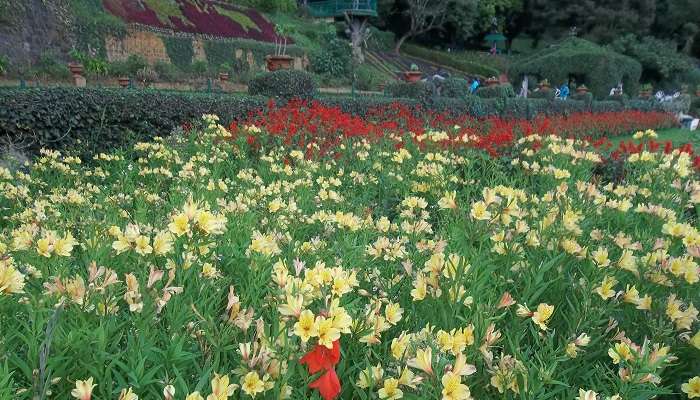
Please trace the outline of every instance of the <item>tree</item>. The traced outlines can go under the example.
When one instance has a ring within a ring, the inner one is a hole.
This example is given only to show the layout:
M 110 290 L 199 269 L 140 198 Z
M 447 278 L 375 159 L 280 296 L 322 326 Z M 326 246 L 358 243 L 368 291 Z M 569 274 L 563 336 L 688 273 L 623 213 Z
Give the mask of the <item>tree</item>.
M 405 13 L 409 16 L 410 22 L 408 30 L 400 37 L 395 46 L 395 52 L 398 54 L 403 43 L 410 38 L 425 33 L 434 29 L 438 29 L 442 27 L 446 20 L 449 0 L 406 0 L 408 7 Z
M 692 65 L 684 54 L 676 51 L 675 43 L 648 36 L 639 39 L 632 34 L 628 34 L 615 40 L 610 46 L 613 50 L 631 57 L 637 60 L 643 66 L 642 79 L 645 81 L 652 81 L 656 82 L 665 81 L 670 81 L 686 73 L 692 69 Z

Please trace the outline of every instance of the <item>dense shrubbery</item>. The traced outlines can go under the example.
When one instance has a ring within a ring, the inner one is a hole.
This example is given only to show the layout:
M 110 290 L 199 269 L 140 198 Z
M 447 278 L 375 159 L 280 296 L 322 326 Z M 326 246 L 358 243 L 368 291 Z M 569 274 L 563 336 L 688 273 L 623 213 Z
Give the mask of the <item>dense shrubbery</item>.
M 433 95 L 432 87 L 428 84 L 422 81 L 416 82 L 405 82 L 397 81 L 386 85 L 384 92 L 388 97 L 414 99 L 427 99 Z
M 484 86 L 477 88 L 476 95 L 483 98 L 511 98 L 515 97 L 515 92 L 511 84 L 506 83 L 493 86 Z
M 471 95 L 469 91 L 469 83 L 467 80 L 459 78 L 448 78 L 440 83 L 440 95 L 444 97 L 455 98 L 459 98 L 461 99 Z
M 373 26 L 370 26 L 370 36 L 367 42 L 369 49 L 379 51 L 392 51 L 395 43 L 395 34 L 390 31 L 384 31 L 380 30 Z
M 496 76 L 501 73 L 498 69 L 476 62 L 452 56 L 448 53 L 428 49 L 423 47 L 408 44 L 402 45 L 402 51 L 409 55 L 424 59 L 450 67 L 469 74 L 480 75 L 484 77 Z
M 248 85 L 248 93 L 251 95 L 260 95 L 268 97 L 283 98 L 287 99 L 296 97 L 308 99 L 313 97 L 317 90 L 316 84 L 310 74 L 304 71 L 294 70 L 278 70 L 278 71 L 263 73 L 251 80 Z
M 352 61 L 349 50 L 350 46 L 348 41 L 338 37 L 334 31 L 330 31 L 323 34 L 320 49 L 315 52 L 311 55 L 311 66 L 314 72 L 320 74 L 326 74 L 335 77 L 344 77 L 348 75 L 350 66 Z
M 226 122 L 247 117 L 249 113 L 265 108 L 268 101 L 267 97 L 236 96 L 228 94 L 213 94 L 142 90 L 53 88 L 31 89 L 0 89 L 0 131 L 17 141 L 31 140 L 35 151 L 38 147 L 63 148 L 77 145 L 80 140 L 96 149 L 103 149 L 130 142 L 131 138 L 138 139 L 168 132 L 185 122 L 202 114 L 216 113 Z M 508 118 L 531 119 L 539 115 L 566 115 L 583 112 L 601 113 L 628 110 L 659 111 L 659 104 L 653 101 L 632 100 L 625 104 L 615 101 L 552 101 L 544 99 L 524 99 L 520 98 L 490 99 L 468 96 L 463 98 L 429 97 L 421 99 L 393 98 L 377 96 L 365 96 L 352 99 L 338 96 L 318 99 L 324 104 L 337 107 L 352 115 L 367 116 L 376 108 L 399 102 L 419 115 L 432 112 L 455 116 L 468 115 L 473 117 L 502 116 Z
M 636 94 L 641 74 L 641 65 L 633 59 L 579 38 L 570 38 L 557 44 L 539 51 L 513 65 L 510 71 L 511 76 L 518 76 L 529 75 L 548 79 L 551 83 L 556 85 L 568 81 L 571 76 L 576 76 L 578 81 L 586 84 L 597 98 L 604 98 L 609 92 L 610 88 L 617 86 L 618 82 L 623 82 L 625 91 L 632 94 Z

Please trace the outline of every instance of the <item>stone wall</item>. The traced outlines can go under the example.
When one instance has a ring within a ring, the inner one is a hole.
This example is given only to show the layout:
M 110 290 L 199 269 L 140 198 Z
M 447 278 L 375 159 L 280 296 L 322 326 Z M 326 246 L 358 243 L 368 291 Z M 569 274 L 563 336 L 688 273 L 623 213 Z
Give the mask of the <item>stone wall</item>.
M 142 56 L 149 64 L 153 64 L 159 61 L 171 62 L 168 55 L 161 34 L 130 27 L 127 36 L 122 39 L 113 37 L 107 38 L 105 44 L 108 62 L 123 61 L 133 54 Z M 260 71 L 265 70 L 265 66 L 264 62 L 256 62 L 255 58 L 252 51 L 247 49 L 236 49 L 232 55 L 231 65 L 234 60 L 244 60 L 253 71 Z M 206 61 L 206 55 L 204 47 L 205 38 L 193 37 L 194 60 Z M 295 69 L 307 69 L 310 63 L 306 54 L 300 57 L 294 57 L 293 65 Z

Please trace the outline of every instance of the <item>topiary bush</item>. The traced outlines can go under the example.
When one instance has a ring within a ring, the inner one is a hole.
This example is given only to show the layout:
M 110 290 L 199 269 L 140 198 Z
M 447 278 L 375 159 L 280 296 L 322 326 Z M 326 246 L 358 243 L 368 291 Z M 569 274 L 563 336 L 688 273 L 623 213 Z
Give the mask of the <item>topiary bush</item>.
M 440 83 L 440 94 L 442 97 L 457 98 L 464 98 L 471 95 L 469 88 L 469 83 L 467 80 L 459 78 L 448 78 Z
M 506 83 L 493 86 L 484 86 L 477 88 L 476 95 L 483 98 L 511 98 L 515 97 L 515 91 L 510 83 Z
M 312 76 L 308 73 L 304 71 L 294 70 L 279 70 L 277 71 L 264 73 L 257 76 L 248 83 L 248 93 L 251 95 L 259 95 L 268 97 L 288 99 L 295 98 L 308 99 L 313 98 L 316 94 L 317 86 Z
M 335 31 L 324 32 L 320 49 L 312 53 L 310 61 L 313 72 L 320 74 L 325 74 L 337 77 L 348 75 L 351 63 L 350 45 L 348 41 L 338 37 Z
M 433 96 L 433 86 L 422 81 L 416 82 L 402 82 L 398 81 L 386 85 L 384 92 L 386 96 L 396 98 L 403 98 L 423 100 Z

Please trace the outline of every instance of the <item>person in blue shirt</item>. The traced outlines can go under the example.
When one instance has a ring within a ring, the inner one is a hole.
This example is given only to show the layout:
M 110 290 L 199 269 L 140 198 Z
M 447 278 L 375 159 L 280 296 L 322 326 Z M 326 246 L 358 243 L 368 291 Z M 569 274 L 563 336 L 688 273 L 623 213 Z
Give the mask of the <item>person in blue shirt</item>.
M 564 100 L 565 100 L 568 98 L 569 94 L 569 88 L 567 84 L 565 83 L 560 87 L 559 92 L 559 97 Z
M 478 88 L 480 84 L 478 78 L 474 78 L 472 81 L 472 82 L 469 89 L 470 93 L 474 94 Z

